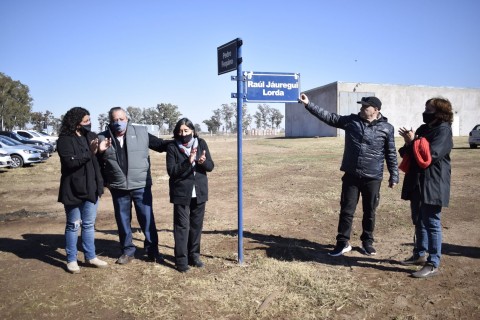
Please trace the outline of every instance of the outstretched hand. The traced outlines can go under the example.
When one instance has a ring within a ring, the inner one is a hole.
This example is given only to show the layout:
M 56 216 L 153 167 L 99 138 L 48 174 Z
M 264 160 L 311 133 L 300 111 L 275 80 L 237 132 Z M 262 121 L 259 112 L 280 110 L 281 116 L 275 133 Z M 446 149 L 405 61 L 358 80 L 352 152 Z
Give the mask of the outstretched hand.
M 303 103 L 305 106 L 308 105 L 309 101 L 309 99 L 303 92 L 300 96 L 300 99 L 298 101 L 299 103 Z

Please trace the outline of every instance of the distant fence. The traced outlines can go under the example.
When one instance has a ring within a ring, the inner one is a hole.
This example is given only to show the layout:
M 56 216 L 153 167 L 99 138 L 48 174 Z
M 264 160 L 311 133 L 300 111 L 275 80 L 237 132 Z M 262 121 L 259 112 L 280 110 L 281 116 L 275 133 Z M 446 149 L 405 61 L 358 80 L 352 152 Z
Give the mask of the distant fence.
M 249 130 L 245 130 L 245 133 L 243 134 L 248 135 L 263 136 L 276 135 L 280 134 L 280 129 L 251 129 Z
M 283 133 L 282 129 L 273 129 L 275 128 L 261 129 L 256 128 L 252 129 L 244 130 L 244 135 L 257 136 L 272 136 L 279 135 Z M 164 135 L 169 135 L 165 132 L 161 132 L 159 125 L 154 125 L 142 124 L 132 123 L 132 125 L 141 126 L 145 126 L 150 134 L 157 136 Z M 219 131 L 215 135 L 236 135 L 236 133 L 227 132 Z M 213 135 L 211 132 L 200 132 L 203 134 L 209 133 L 207 134 Z M 164 131 L 166 130 L 161 130 Z
M 244 130 L 243 134 L 245 135 L 258 136 L 272 136 L 281 134 L 284 132 L 280 129 L 260 129 L 256 128 L 258 129 L 252 129 Z M 226 132 L 220 131 L 215 134 L 216 135 L 236 135 L 236 133 L 234 132 Z M 211 132 L 208 132 L 208 134 L 213 135 L 215 135 Z

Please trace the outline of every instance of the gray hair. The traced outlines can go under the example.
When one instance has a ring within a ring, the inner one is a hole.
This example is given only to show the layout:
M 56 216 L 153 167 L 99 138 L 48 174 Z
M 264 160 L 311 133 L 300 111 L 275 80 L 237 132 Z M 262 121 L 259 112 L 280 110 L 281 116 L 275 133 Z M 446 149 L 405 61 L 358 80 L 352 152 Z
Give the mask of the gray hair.
M 112 107 L 109 111 L 108 115 L 110 123 L 111 122 L 113 122 L 113 113 L 117 111 L 123 111 L 127 117 L 128 120 L 128 115 L 126 111 L 126 110 L 121 107 Z

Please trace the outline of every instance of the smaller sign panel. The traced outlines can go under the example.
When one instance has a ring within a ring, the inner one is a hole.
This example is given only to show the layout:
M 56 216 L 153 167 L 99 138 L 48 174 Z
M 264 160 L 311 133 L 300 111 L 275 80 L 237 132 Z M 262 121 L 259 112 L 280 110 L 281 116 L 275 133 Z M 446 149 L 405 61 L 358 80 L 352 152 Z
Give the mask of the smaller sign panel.
M 242 45 L 242 41 L 238 38 L 218 47 L 217 50 L 218 75 L 232 71 L 237 69 L 238 65 L 237 52 L 237 48 Z
M 245 82 L 245 101 L 250 102 L 297 102 L 300 94 L 300 73 L 284 73 L 262 72 L 244 72 Z

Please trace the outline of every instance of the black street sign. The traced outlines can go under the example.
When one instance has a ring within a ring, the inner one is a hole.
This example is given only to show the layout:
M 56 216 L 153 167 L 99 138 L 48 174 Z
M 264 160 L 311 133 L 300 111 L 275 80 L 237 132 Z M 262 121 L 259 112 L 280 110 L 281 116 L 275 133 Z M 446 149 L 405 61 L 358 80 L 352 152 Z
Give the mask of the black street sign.
M 238 65 L 237 48 L 242 45 L 242 41 L 238 38 L 217 48 L 218 68 L 218 75 L 230 72 L 237 69 Z

